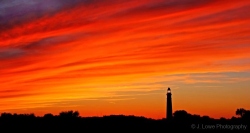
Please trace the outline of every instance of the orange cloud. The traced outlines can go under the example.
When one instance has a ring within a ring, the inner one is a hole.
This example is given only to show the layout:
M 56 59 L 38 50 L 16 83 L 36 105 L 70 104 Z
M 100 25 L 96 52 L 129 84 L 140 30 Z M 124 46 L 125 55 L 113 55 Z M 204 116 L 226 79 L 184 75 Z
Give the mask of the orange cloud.
M 41 17 L 31 18 L 24 22 L 15 24 L 0 31 L 0 70 L 1 80 L 0 98 L 2 102 L 0 106 L 1 110 L 20 110 L 26 108 L 36 112 L 41 107 L 55 112 L 56 106 L 67 101 L 66 107 L 71 107 L 71 103 L 76 103 L 73 107 L 85 112 L 82 106 L 91 106 L 90 104 L 78 102 L 90 99 L 97 99 L 105 97 L 107 101 L 118 101 L 122 99 L 121 105 L 105 103 L 99 106 L 108 114 L 113 108 L 113 112 L 122 112 L 120 105 L 136 107 L 146 100 L 151 103 L 143 105 L 146 111 L 141 114 L 151 117 L 164 117 L 165 101 L 164 89 L 170 85 L 180 89 L 190 85 L 199 86 L 223 86 L 216 89 L 227 90 L 228 83 L 248 81 L 249 77 L 227 77 L 228 82 L 222 82 L 224 74 L 228 72 L 249 72 L 250 43 L 250 26 L 249 1 L 226 2 L 222 1 L 195 1 L 183 0 L 179 2 L 160 0 L 140 1 L 132 1 L 84 3 L 52 14 L 48 14 Z M 181 104 L 183 98 L 177 98 L 176 108 L 183 106 L 194 112 L 210 113 L 208 111 L 199 109 L 205 105 L 196 103 L 195 106 Z M 126 109 L 125 113 L 140 113 L 139 109 L 132 110 Z M 202 73 L 204 77 L 192 77 L 186 75 Z M 230 109 L 237 106 L 227 102 L 225 108 Z M 214 113 L 215 106 L 211 105 L 210 115 L 219 116 Z M 188 92 L 183 93 L 179 92 L 180 97 L 184 97 L 192 93 Z M 194 96 L 190 101 L 199 101 L 200 96 Z M 162 100 L 157 105 L 151 101 Z M 125 93 L 129 93 L 127 98 L 121 96 Z M 207 73 L 219 73 L 219 75 L 211 75 Z M 158 111 L 162 112 L 160 116 L 156 116 Z M 216 92 L 222 96 L 225 92 Z M 218 96 L 217 100 L 222 101 L 224 100 Z M 159 91 L 156 95 L 151 91 Z M 244 95 L 244 89 L 239 93 Z M 148 92 L 148 97 L 142 94 Z M 209 97 L 203 101 L 209 101 Z M 179 74 L 188 74 L 183 76 Z M 224 83 L 219 85 L 216 83 Z

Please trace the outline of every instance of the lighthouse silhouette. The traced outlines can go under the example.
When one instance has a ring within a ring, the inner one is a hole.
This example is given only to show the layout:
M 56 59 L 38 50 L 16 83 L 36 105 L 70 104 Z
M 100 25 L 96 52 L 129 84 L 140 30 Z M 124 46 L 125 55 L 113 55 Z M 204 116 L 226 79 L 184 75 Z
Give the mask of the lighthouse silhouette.
M 172 117 L 172 98 L 171 94 L 172 96 L 170 88 L 168 86 L 167 95 L 166 93 L 167 97 L 167 101 L 166 105 L 167 103 L 166 107 L 167 105 L 166 110 L 166 119 L 172 119 L 173 115 Z

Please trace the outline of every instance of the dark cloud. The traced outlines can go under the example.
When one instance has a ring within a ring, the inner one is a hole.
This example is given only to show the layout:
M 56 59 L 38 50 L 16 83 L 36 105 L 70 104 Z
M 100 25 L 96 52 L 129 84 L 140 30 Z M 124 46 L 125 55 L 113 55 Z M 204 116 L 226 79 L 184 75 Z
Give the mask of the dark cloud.
M 23 56 L 25 53 L 26 52 L 21 49 L 15 48 L 6 48 L 4 49 L 0 49 L 0 59 L 6 59 L 18 57 Z
M 1 99 L 15 98 L 22 97 L 32 96 L 36 94 L 9 94 L 7 95 L 6 93 L 5 95 L 1 95 L 0 98 Z
M 44 70 L 49 69 L 45 67 L 40 67 L 38 68 L 30 69 L 26 70 L 22 70 L 9 72 L 4 72 L 6 73 L 2 72 L 2 74 L 24 74 L 32 72 L 34 73 Z
M 70 37 L 70 35 L 68 36 L 54 36 L 40 39 L 40 40 L 29 43 L 26 44 L 22 46 L 22 49 L 29 50 L 35 49 L 39 50 L 39 48 L 52 46 L 55 45 L 62 44 L 66 42 L 72 41 L 74 39 L 72 35 Z
M 1 95 L 2 94 L 11 93 L 15 93 L 22 92 L 22 90 L 18 89 L 20 90 L 14 89 L 16 90 L 0 90 Z
M 83 4 L 88 2 L 88 0 L 41 0 L 3 0 L 1 1 L 0 2 L 0 30 L 8 29 L 9 28 L 14 25 L 18 23 L 22 23 L 41 17 L 44 15 L 49 16 L 47 15 L 52 15 L 57 12 L 61 10 L 65 10 L 71 8 L 76 5 L 83 3 Z
M 150 15 L 145 12 L 148 12 L 153 13 L 154 11 L 159 14 L 159 11 L 163 11 L 160 13 L 172 13 L 184 10 L 187 10 L 191 8 L 195 8 L 204 6 L 207 4 L 214 2 L 214 0 L 204 0 L 200 1 L 194 0 L 166 0 L 168 1 L 159 2 L 147 3 L 137 7 L 133 8 L 132 8 L 115 13 L 117 14 L 112 15 L 112 17 L 116 17 L 131 16 L 139 14 L 141 14 Z
M 224 10 L 220 12 L 212 13 L 211 14 L 202 16 L 187 20 L 180 22 L 178 22 L 171 26 L 183 26 L 200 25 L 206 25 L 219 23 L 226 22 L 231 22 L 239 20 L 243 20 L 250 19 L 250 11 L 249 13 L 250 6 L 248 5 L 240 7 L 236 7 L 232 9 Z
M 63 35 L 53 36 L 42 38 L 39 40 L 38 40 L 31 42 L 22 43 L 21 45 L 17 46 L 18 48 L 24 50 L 22 51 L 27 51 L 30 55 L 33 54 L 37 54 L 49 48 L 54 47 L 61 45 L 63 45 L 76 40 L 80 37 L 79 36 L 82 38 L 89 36 L 88 33 L 78 33 L 74 34 L 67 34 Z

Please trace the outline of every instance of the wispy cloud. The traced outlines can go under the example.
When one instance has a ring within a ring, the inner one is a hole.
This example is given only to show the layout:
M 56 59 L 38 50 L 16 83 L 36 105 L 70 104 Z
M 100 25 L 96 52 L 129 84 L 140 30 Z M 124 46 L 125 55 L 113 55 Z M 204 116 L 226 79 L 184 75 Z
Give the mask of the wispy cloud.
M 7 109 L 17 109 L 16 103 L 22 108 L 29 107 L 37 107 L 39 103 L 45 107 L 50 103 L 59 103 L 68 100 L 80 101 L 84 99 L 96 99 L 104 97 L 116 97 L 112 99 L 131 99 L 135 95 L 140 95 L 147 92 L 153 95 L 153 91 L 162 91 L 169 86 L 180 89 L 185 86 L 227 86 L 227 84 L 245 82 L 249 80 L 249 76 L 238 76 L 249 71 L 250 47 L 250 26 L 249 1 L 220 1 L 206 0 L 200 1 L 194 0 L 168 1 L 164 0 L 114 1 L 101 1 L 77 0 L 69 1 L 63 0 L 47 1 L 16 0 L 0 2 L 0 70 L 1 80 L 0 99 L 3 103 L 0 108 Z M 130 97 L 118 96 L 129 92 Z M 245 90 L 241 90 L 243 95 Z M 153 96 L 148 98 L 154 99 Z

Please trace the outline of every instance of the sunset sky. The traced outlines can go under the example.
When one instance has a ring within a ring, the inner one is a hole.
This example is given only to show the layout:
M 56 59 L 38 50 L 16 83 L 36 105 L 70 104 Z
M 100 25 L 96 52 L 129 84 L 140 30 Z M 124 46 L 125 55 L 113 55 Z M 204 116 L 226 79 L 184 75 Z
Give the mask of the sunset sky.
M 224 117 L 229 118 L 233 117 L 237 108 L 250 109 L 250 0 L 245 0 L 0 0 L 0 112 L 21 113 L 35 113 L 38 117 L 48 113 L 57 114 L 62 111 L 73 110 L 78 110 L 81 116 L 99 116 L 117 114 L 143 116 L 156 119 L 164 118 L 166 113 L 166 91 L 169 86 L 172 90 L 173 110 L 185 110 L 192 114 L 207 115 L 214 118 Z

